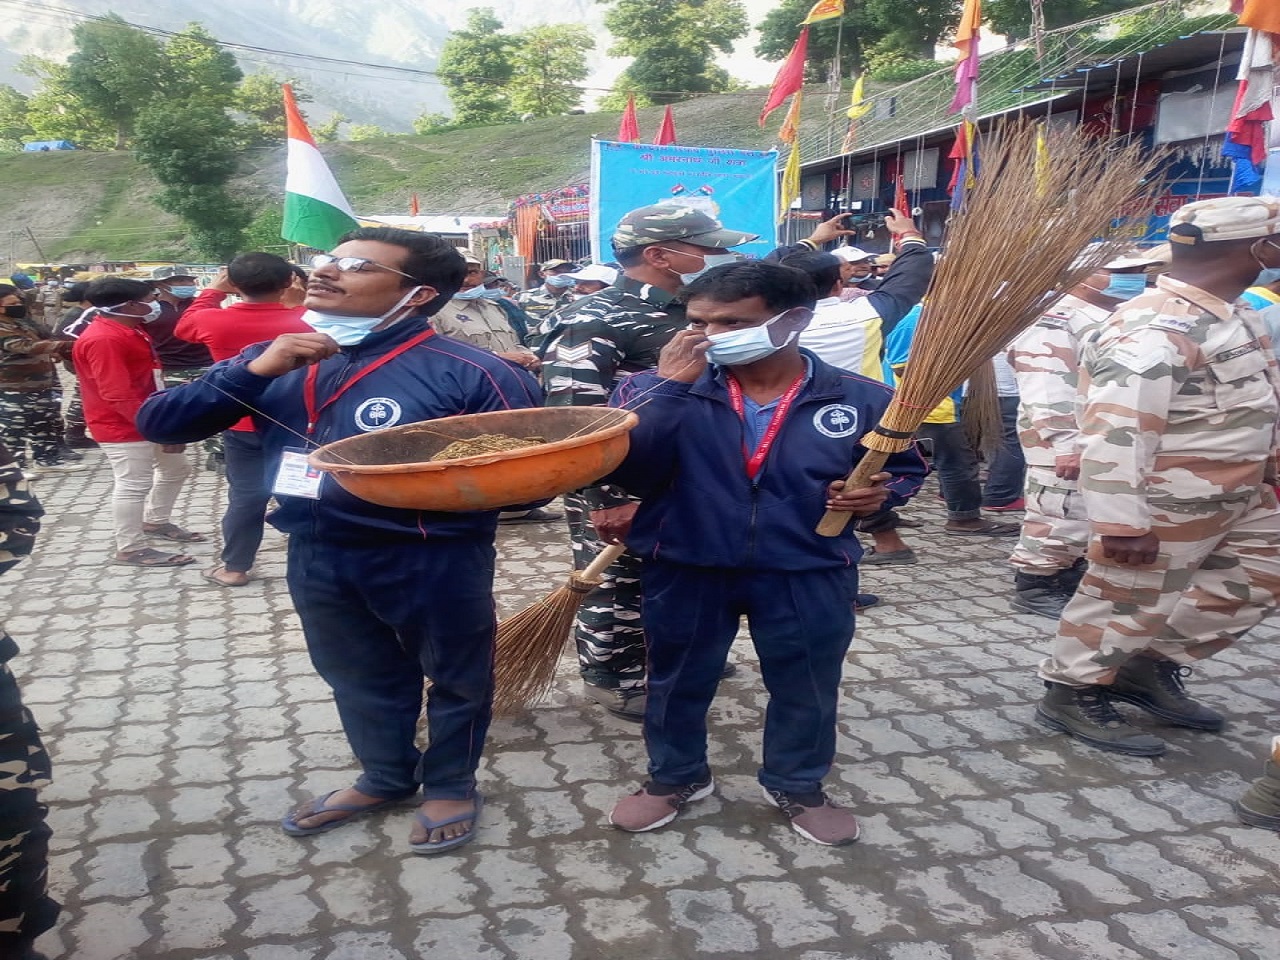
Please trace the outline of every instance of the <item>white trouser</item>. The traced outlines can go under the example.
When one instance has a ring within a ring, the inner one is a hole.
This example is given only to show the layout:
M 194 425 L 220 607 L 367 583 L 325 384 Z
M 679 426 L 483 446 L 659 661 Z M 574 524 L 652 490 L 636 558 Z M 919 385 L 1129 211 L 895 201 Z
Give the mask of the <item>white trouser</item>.
M 111 465 L 114 477 L 112 504 L 117 552 L 123 553 L 143 549 L 148 545 L 143 532 L 143 524 L 163 524 L 169 522 L 173 508 L 183 484 L 192 471 L 185 453 L 164 453 L 159 445 L 145 441 L 116 443 L 101 443 L 100 447 Z

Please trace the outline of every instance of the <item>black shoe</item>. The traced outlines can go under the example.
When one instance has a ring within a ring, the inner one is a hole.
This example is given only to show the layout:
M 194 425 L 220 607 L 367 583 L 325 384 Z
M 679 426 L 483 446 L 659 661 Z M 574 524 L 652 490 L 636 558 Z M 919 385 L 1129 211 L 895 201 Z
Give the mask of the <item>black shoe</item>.
M 536 523 L 543 523 L 557 521 L 563 519 L 563 514 L 550 511 L 540 508 L 535 508 L 521 515 L 507 518 L 501 518 L 498 523 L 505 525 Z
M 82 426 L 81 428 L 68 429 L 64 436 L 64 442 L 67 447 L 73 449 L 88 449 L 95 448 L 99 446 L 98 442 L 94 440 L 86 434 L 85 430 Z
M 1036 719 L 1042 724 L 1065 733 L 1097 749 L 1137 756 L 1157 756 L 1164 753 L 1167 744 L 1158 738 L 1144 733 L 1131 725 L 1117 712 L 1108 695 L 1109 688 L 1104 686 L 1070 687 L 1062 684 L 1045 682 L 1047 692 L 1036 710 Z
M 1078 557 L 1071 567 L 1060 572 L 1058 576 L 1059 582 L 1062 587 L 1073 592 L 1077 590 L 1088 568 L 1088 560 L 1084 557 Z
M 1110 697 L 1136 706 L 1150 714 L 1175 725 L 1215 732 L 1225 727 L 1225 717 L 1191 698 L 1185 691 L 1182 678 L 1191 674 L 1191 668 L 1167 660 L 1138 655 L 1131 658 L 1118 671 L 1114 682 L 1109 688 Z
M 1030 575 L 1019 571 L 1015 576 L 1015 595 L 1011 602 L 1012 608 L 1020 612 L 1044 616 L 1056 620 L 1060 619 L 1063 610 L 1074 594 L 1074 587 L 1068 589 L 1063 583 L 1063 572 L 1047 576 Z
M 77 462 L 83 460 L 83 455 L 66 444 L 60 444 L 58 448 L 58 460 Z

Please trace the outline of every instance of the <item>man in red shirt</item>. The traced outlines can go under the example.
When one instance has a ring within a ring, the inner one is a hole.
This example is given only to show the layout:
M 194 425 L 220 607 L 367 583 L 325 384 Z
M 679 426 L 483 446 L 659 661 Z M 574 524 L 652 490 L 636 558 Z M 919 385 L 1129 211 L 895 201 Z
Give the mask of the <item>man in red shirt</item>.
M 315 332 L 302 318 L 302 306 L 286 307 L 281 302 L 295 280 L 293 268 L 286 260 L 268 253 L 255 252 L 237 256 L 209 287 L 201 292 L 179 321 L 175 332 L 180 339 L 205 345 L 216 362 L 234 358 L 249 345 L 272 340 L 283 334 Z M 227 508 L 222 519 L 223 547 L 220 564 L 204 574 L 207 580 L 228 587 L 245 585 L 263 536 L 265 511 L 271 495 L 262 443 L 250 417 L 245 417 L 222 434 L 226 474 L 229 487 Z M 240 295 L 241 301 L 224 308 L 222 302 L 230 292 Z
M 91 282 L 84 297 L 96 310 L 96 315 L 76 341 L 72 356 L 81 384 L 86 424 L 110 463 L 114 477 L 112 501 L 118 562 L 145 567 L 181 566 L 194 562 L 193 556 L 170 554 L 147 546 L 148 536 L 183 542 L 204 541 L 204 535 L 184 530 L 171 522 L 171 513 L 182 486 L 191 471 L 182 445 L 159 445 L 146 441 L 135 426 L 135 416 L 146 397 L 162 387 L 161 364 L 143 324 L 160 314 L 150 285 L 141 281 L 110 277 Z

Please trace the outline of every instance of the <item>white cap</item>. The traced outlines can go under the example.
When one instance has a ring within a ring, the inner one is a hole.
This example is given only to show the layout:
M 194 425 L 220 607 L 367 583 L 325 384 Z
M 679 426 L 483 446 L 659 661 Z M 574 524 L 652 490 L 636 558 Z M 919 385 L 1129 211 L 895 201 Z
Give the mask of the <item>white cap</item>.
M 1101 268 L 1109 270 L 1118 270 L 1158 265 L 1168 262 L 1168 255 L 1162 255 L 1160 248 L 1152 248 L 1148 250 L 1131 250 L 1103 264 Z
M 591 281 L 604 283 L 611 286 L 616 282 L 618 271 L 614 268 L 597 264 L 592 264 L 567 275 L 576 281 Z
M 857 263 L 876 258 L 876 254 L 869 253 L 859 248 L 852 246 L 842 245 L 831 251 L 833 255 L 842 260 L 849 263 Z

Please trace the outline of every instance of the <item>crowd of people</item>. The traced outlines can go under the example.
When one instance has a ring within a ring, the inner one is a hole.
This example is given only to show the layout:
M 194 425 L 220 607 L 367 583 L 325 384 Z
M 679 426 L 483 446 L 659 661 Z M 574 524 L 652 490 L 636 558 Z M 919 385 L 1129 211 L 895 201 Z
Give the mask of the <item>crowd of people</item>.
M 207 539 L 176 522 L 173 505 L 192 468 L 188 446 L 219 437 L 229 491 L 218 564 L 203 574 L 218 589 L 248 584 L 267 520 L 288 536 L 288 585 L 314 666 L 330 687 L 360 778 L 287 810 L 280 825 L 289 836 L 313 836 L 416 797 L 408 849 L 430 856 L 472 840 L 484 805 L 476 781 L 493 699 L 495 533 L 499 524 L 563 522 L 579 570 L 610 544 L 627 547 L 580 609 L 573 635 L 585 699 L 642 729 L 650 763 L 642 786 L 617 801 L 609 821 L 626 832 L 657 830 L 714 789 L 706 719 L 744 616 L 769 696 L 758 779 L 765 798 L 805 840 L 838 847 L 859 837 L 858 819 L 822 788 L 835 760 L 839 685 L 859 610 L 880 600 L 859 590 L 859 566 L 917 564 L 909 506 L 932 468 L 947 512 L 941 533 L 1011 543 L 1010 605 L 1057 624 L 1038 673 L 1046 688 L 1035 714 L 1043 724 L 1100 750 L 1153 757 L 1167 746 L 1116 709 L 1122 702 L 1173 726 L 1216 732 L 1226 719 L 1184 688 L 1193 663 L 1223 651 L 1273 610 L 1280 595 L 1280 515 L 1275 492 L 1280 380 L 1268 325 L 1280 326 L 1280 199 L 1232 197 L 1191 203 L 1173 215 L 1167 249 L 1133 249 L 1104 263 L 992 361 L 1002 430 L 984 450 L 966 429 L 963 389 L 930 413 L 912 450 L 893 455 L 862 489 L 844 484 L 910 361 L 935 258 L 912 218 L 893 210 L 885 219 L 895 252 L 879 257 L 850 245 L 844 217 L 828 219 L 809 238 L 752 261 L 733 250 L 758 238 L 690 207 L 666 203 L 632 210 L 616 225 L 609 264 L 547 260 L 523 293 L 474 255 L 433 236 L 387 228 L 358 228 L 303 269 L 266 252 L 236 256 L 206 289 L 179 273 L 151 282 L 110 276 L 60 291 L 65 317 L 34 316 L 29 289 L 0 284 L 0 436 L 4 567 L 29 549 L 39 509 L 28 480 L 81 469 L 85 444 L 98 446 L 111 469 L 116 562 L 151 570 L 194 563 L 180 545 Z M 590 487 L 565 493 L 561 515 L 542 502 L 466 514 L 386 508 L 359 499 L 304 467 L 311 447 L 400 424 L 500 409 L 612 405 L 639 416 L 624 463 Z M 39 867 L 48 835 L 36 795 L 49 766 L 6 666 L 0 684 L 6 761 L 23 756 L 27 769 L 0 781 L 7 845 L 30 851 L 0 866 L 0 938 L 24 956 L 55 915 Z M 1275 756 L 1237 807 L 1245 823 L 1280 830 L 1280 767 Z M 828 509 L 857 521 L 835 538 L 813 532 Z M 58 363 L 73 370 L 78 399 L 63 409 Z M 427 681 L 428 742 L 416 736 Z M 0 661 L 17 650 L 5 636 Z

